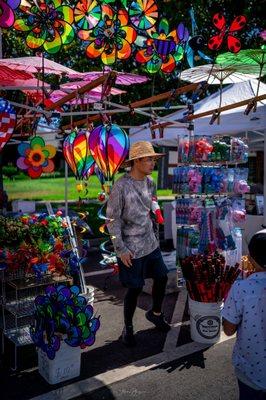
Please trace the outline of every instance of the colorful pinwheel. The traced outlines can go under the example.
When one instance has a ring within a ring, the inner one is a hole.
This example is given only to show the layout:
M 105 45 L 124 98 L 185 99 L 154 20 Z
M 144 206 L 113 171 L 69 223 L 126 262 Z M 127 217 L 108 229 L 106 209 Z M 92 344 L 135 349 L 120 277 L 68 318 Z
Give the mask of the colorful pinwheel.
M 150 37 L 146 40 L 144 49 L 140 49 L 136 54 L 136 60 L 142 64 L 146 64 L 146 68 L 149 73 L 155 73 L 160 70 L 165 73 L 171 73 L 175 68 L 177 63 L 181 61 L 184 54 L 184 50 L 182 46 L 178 45 L 179 39 L 177 34 L 177 30 L 169 31 L 169 24 L 167 20 L 163 18 L 159 24 L 158 31 L 152 29 L 148 31 Z
M 129 17 L 132 24 L 135 27 L 142 30 L 147 30 L 153 27 L 157 21 L 158 15 L 158 9 L 157 5 L 154 0 L 135 0 L 137 1 L 132 1 L 129 7 Z
M 82 40 L 91 42 L 86 49 L 86 55 L 90 58 L 96 58 L 100 57 L 104 65 L 112 65 L 117 59 L 122 60 L 129 58 L 132 52 L 131 45 L 136 40 L 137 34 L 134 28 L 128 25 L 129 18 L 128 17 L 128 12 L 124 9 L 120 9 L 116 11 L 109 5 L 102 5 L 102 19 L 92 31 L 83 29 L 78 32 L 78 37 Z
M 40 177 L 42 173 L 50 173 L 54 171 L 54 163 L 52 159 L 56 153 L 56 148 L 53 146 L 48 144 L 46 145 L 42 137 L 36 136 L 28 143 L 23 142 L 19 144 L 18 149 L 20 156 L 17 161 L 17 167 L 22 170 L 27 171 L 28 175 L 32 178 L 36 178 Z
M 4 98 L 0 98 L 0 153 L 12 135 L 16 124 L 16 113 L 14 108 L 8 101 L 3 99 Z
M 75 286 L 68 287 L 64 285 L 48 286 L 45 290 L 45 295 L 40 295 L 35 298 L 35 326 L 31 326 L 31 336 L 35 345 L 41 348 L 47 355 L 49 359 L 54 359 L 56 352 L 60 347 L 60 334 L 66 335 L 64 342 L 73 347 L 79 347 L 84 348 L 92 345 L 95 341 L 96 332 L 100 326 L 99 318 L 93 317 L 93 307 L 87 304 L 87 300 L 82 296 L 80 296 L 80 291 L 79 287 Z
M 9 28 L 13 26 L 15 19 L 15 17 L 14 10 L 17 9 L 20 3 L 20 0 L 0 0 L 0 28 Z
M 97 0 L 79 0 L 75 7 L 74 12 L 74 18 L 76 25 L 79 29 L 88 30 L 92 29 L 98 24 L 101 19 L 102 13 L 101 7 Z
M 65 139 L 63 143 L 63 153 L 66 160 L 69 166 L 77 179 L 87 179 L 93 173 L 94 159 L 91 154 L 89 148 L 89 138 L 90 132 L 83 130 L 71 132 Z
M 74 17 L 73 9 L 69 5 L 62 4 L 62 0 L 28 0 L 25 4 L 20 6 L 20 10 L 23 14 L 22 18 L 17 19 L 14 24 L 14 28 L 19 31 L 27 32 L 26 43 L 29 48 L 36 49 L 43 47 L 46 52 L 53 54 L 57 53 L 61 49 L 62 45 L 67 45 L 71 43 L 75 36 L 75 32 L 73 27 Z
M 228 50 L 236 54 L 241 48 L 241 43 L 239 39 L 234 36 L 234 33 L 243 29 L 247 21 L 245 16 L 241 15 L 236 17 L 231 24 L 229 28 L 226 27 L 226 19 L 222 13 L 216 13 L 213 17 L 213 23 L 216 28 L 220 31 L 218 35 L 213 36 L 209 39 L 208 44 L 209 49 L 218 51 L 221 47 L 225 38 L 227 38 L 227 42 Z
M 114 124 L 109 124 L 105 125 L 101 125 L 97 127 L 90 133 L 89 140 L 89 146 L 91 154 L 102 173 L 107 182 L 112 181 L 115 174 L 125 159 L 127 155 L 129 148 L 129 140 L 128 136 L 125 131 L 121 129 L 118 125 Z

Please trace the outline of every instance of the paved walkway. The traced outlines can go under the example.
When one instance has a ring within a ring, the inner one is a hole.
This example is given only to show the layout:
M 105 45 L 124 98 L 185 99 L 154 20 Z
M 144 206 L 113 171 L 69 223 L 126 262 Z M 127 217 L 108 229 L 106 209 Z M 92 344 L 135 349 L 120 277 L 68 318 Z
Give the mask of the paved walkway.
M 221 342 L 211 347 L 193 342 L 190 337 L 190 331 L 186 292 L 168 294 L 165 299 L 164 306 L 166 317 L 172 324 L 172 329 L 167 335 L 156 331 L 145 318 L 145 313 L 150 307 L 151 298 L 149 294 L 142 293 L 139 300 L 135 316 L 135 327 L 138 345 L 132 349 L 125 348 L 119 339 L 123 323 L 122 313 L 124 290 L 121 286 L 116 276 L 112 277 L 98 266 L 99 254 L 95 252 L 90 254 L 86 270 L 86 277 L 87 283 L 95 287 L 95 297 L 94 308 L 96 313 L 101 316 L 101 327 L 96 337 L 96 343 L 82 354 L 81 374 L 78 378 L 56 385 L 51 386 L 38 374 L 36 360 L 36 354 L 33 348 L 21 349 L 19 356 L 20 371 L 12 373 L 6 368 L 1 371 L 1 400 L 22 400 L 26 399 L 43 400 L 56 399 L 60 400 L 75 399 L 132 399 L 159 400 L 167 396 L 167 400 L 192 399 L 233 400 L 237 398 L 237 389 L 231 365 L 231 355 L 234 339 L 230 339 L 222 335 Z M 107 289 L 103 289 L 107 281 Z M 110 279 L 106 280 L 109 275 Z

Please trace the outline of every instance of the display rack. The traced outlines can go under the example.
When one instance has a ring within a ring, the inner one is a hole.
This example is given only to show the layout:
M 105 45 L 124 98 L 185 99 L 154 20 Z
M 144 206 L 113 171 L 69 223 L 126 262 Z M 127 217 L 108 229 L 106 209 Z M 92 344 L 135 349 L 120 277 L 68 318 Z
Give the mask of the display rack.
M 33 276 L 11 279 L 8 276 L 6 279 L 4 272 L 1 273 L 1 282 L 2 292 L 1 299 L 2 319 L 1 323 L 2 335 L 2 354 L 5 354 L 5 338 L 14 344 L 14 358 L 12 367 L 13 371 L 17 369 L 17 347 L 29 345 L 33 343 L 30 334 L 30 326 L 32 322 L 35 308 L 34 307 L 34 301 L 37 295 L 44 293 L 44 288 L 51 284 L 57 284 L 61 283 L 68 284 L 72 284 L 72 278 L 68 276 L 55 276 L 51 274 L 44 275 L 41 280 Z
M 8 270 L 2 270 L 0 275 L 1 291 L 0 297 L 1 315 L 0 326 L 1 332 L 2 354 L 5 354 L 5 341 L 7 340 L 13 344 L 14 348 L 14 353 L 10 356 L 14 359 L 11 362 L 11 369 L 16 370 L 18 366 L 17 361 L 18 348 L 24 346 L 33 344 L 30 333 L 30 327 L 33 321 L 33 317 L 35 309 L 34 302 L 36 296 L 43 294 L 47 286 L 53 284 L 73 284 L 73 277 L 67 275 L 53 274 L 48 272 L 38 276 L 27 273 L 21 269 L 15 272 Z M 83 270 L 80 261 L 80 255 L 78 250 L 76 233 L 72 226 L 70 219 L 67 216 L 64 220 L 66 225 L 69 243 L 73 253 L 77 256 L 79 266 L 78 275 L 76 284 L 80 285 L 81 293 L 86 293 L 86 287 Z
M 211 159 L 212 144 L 207 140 L 217 140 L 221 138 L 197 138 L 201 143 L 203 151 L 200 153 L 195 137 L 192 133 L 188 139 L 179 142 L 178 157 L 173 182 L 173 193 L 175 194 L 176 228 L 177 241 L 176 252 L 179 280 L 184 284 L 183 276 L 181 268 L 181 260 L 185 257 L 199 253 L 211 252 L 215 249 L 222 253 L 230 259 L 235 259 L 230 248 L 226 251 L 218 246 L 213 233 L 218 225 L 217 218 L 219 207 L 224 200 L 224 206 L 230 207 L 230 202 L 233 198 L 237 201 L 243 199 L 243 193 L 238 193 L 234 186 L 237 179 L 237 173 L 229 167 L 235 166 L 235 171 L 246 163 L 247 155 L 247 144 L 243 142 L 238 154 L 234 153 L 237 149 L 232 147 L 232 143 L 240 144 L 237 138 L 230 139 L 223 136 L 224 147 L 231 139 L 231 144 L 226 151 L 228 159 L 218 160 Z M 242 239 L 234 231 L 235 239 L 235 244 L 241 248 Z M 219 187 L 219 178 L 219 174 L 224 175 L 223 182 Z M 213 172 L 214 180 L 213 188 L 210 176 Z M 199 218 L 196 222 L 197 212 L 197 206 Z M 240 258 L 240 250 L 236 256 Z M 196 159 L 201 156 L 206 159 Z M 231 174 L 229 183 L 228 174 Z M 228 230 L 232 229 L 233 223 L 231 225 Z M 240 156 L 237 160 L 232 158 Z M 233 226 L 237 228 L 237 222 Z M 196 213 L 192 215 L 192 211 Z

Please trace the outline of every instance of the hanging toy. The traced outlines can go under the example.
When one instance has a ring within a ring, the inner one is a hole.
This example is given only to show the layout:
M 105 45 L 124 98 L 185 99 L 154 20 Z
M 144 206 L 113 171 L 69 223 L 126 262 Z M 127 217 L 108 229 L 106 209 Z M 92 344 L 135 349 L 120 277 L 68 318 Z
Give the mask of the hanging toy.
M 157 200 L 156 196 L 153 196 L 152 199 L 152 208 L 151 206 L 152 211 L 155 215 L 156 221 L 158 224 L 162 224 L 164 223 L 164 219 L 159 205 L 157 201 Z
M 205 161 L 209 160 L 208 159 L 209 154 L 213 151 L 213 146 L 204 138 L 203 138 L 195 142 L 195 156 L 196 160 Z

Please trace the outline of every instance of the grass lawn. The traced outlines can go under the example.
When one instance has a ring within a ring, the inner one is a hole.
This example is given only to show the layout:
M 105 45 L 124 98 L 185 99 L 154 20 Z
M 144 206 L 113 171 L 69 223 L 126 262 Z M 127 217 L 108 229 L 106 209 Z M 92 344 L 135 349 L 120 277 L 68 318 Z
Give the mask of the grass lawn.
M 62 177 L 50 178 L 32 179 L 28 179 L 9 181 L 11 180 L 4 179 L 4 188 L 8 195 L 8 200 L 34 200 L 38 201 L 43 200 L 51 201 L 56 200 L 64 200 L 65 194 L 65 178 Z M 101 186 L 97 177 L 93 175 L 90 178 L 88 182 L 88 195 L 83 191 L 79 194 L 76 188 L 76 181 L 74 177 L 68 177 L 68 200 L 78 200 L 79 196 L 83 198 L 92 199 L 97 198 L 98 194 L 101 190 Z M 168 196 L 172 195 L 172 190 L 158 190 L 157 195 L 160 196 Z M 157 183 L 157 170 L 153 174 L 153 178 Z

